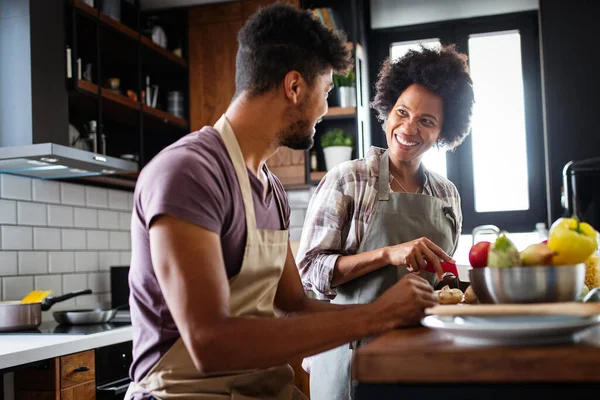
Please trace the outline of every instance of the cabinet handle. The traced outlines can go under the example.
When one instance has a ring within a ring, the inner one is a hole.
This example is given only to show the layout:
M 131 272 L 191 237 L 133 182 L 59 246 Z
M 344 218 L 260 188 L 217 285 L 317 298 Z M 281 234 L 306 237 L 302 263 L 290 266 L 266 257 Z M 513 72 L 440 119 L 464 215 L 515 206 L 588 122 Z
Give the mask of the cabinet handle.
M 74 372 L 85 372 L 90 370 L 90 368 L 88 367 L 82 366 L 84 367 L 81 367 L 74 369 Z

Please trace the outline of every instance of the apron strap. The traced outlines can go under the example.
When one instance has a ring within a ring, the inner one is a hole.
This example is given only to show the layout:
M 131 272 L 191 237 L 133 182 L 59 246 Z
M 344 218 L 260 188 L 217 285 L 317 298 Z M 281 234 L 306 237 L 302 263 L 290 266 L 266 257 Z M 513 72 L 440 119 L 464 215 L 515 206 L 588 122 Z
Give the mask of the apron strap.
M 381 201 L 385 201 L 389 200 L 390 196 L 389 169 L 389 149 L 386 149 L 384 153 L 380 156 L 379 174 L 379 178 L 378 199 Z
M 256 230 L 256 221 L 252 193 L 248 175 L 247 168 L 244 162 L 242 153 L 232 128 L 224 113 L 214 126 L 221 136 L 226 147 L 230 158 L 232 162 L 236 173 L 244 204 L 246 219 L 246 225 L 248 230 Z

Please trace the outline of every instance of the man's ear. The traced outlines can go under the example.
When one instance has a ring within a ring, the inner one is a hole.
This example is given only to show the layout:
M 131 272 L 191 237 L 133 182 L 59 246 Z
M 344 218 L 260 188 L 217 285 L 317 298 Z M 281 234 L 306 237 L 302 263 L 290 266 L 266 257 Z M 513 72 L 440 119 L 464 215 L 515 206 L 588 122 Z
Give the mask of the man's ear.
M 287 73 L 284 78 L 283 85 L 284 93 L 287 99 L 293 104 L 298 104 L 301 98 L 304 94 L 305 81 L 304 80 L 299 72 L 294 70 Z

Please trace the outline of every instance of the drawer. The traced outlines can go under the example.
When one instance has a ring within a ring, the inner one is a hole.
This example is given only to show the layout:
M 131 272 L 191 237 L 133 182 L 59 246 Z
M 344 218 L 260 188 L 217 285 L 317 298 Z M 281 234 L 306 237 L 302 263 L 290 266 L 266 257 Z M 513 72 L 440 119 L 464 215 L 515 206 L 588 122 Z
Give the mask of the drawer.
M 95 363 L 94 350 L 91 350 L 60 357 L 60 385 L 61 389 L 67 388 L 90 381 L 95 380 Z

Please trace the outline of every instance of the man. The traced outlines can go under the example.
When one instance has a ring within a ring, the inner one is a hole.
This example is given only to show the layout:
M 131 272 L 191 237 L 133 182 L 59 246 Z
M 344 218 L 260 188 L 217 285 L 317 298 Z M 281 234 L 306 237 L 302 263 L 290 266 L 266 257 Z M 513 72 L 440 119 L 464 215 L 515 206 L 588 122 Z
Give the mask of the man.
M 327 111 L 327 95 L 332 87 L 332 71 L 347 71 L 351 65 L 351 55 L 341 34 L 331 32 L 308 12 L 278 4 L 258 11 L 240 31 L 236 68 L 236 94 L 225 114 L 215 125 L 190 134 L 162 151 L 142 171 L 136 188 L 132 228 L 132 258 L 130 276 L 134 355 L 131 371 L 133 382 L 127 394 L 133 398 L 188 399 L 304 399 L 303 395 L 293 386 L 293 371 L 286 361 L 315 354 L 366 336 L 376 335 L 393 328 L 416 323 L 422 317 L 424 308 L 435 304 L 432 290 L 425 280 L 413 275 L 401 281 L 375 302 L 367 305 L 339 306 L 306 298 L 288 239 L 289 209 L 285 193 L 279 181 L 265 168 L 265 162 L 281 145 L 303 150 L 311 147 L 316 124 Z

